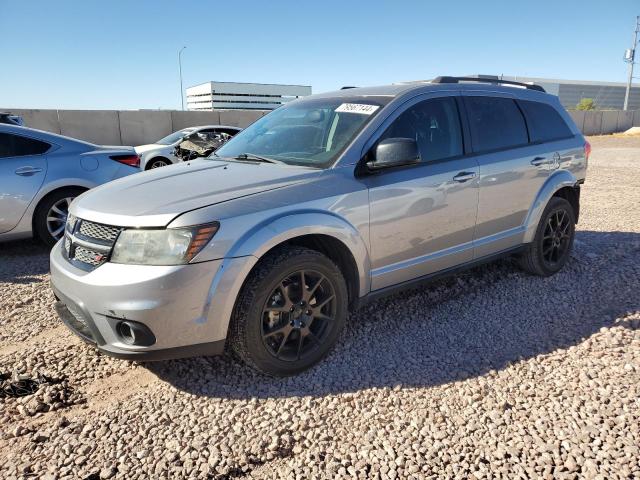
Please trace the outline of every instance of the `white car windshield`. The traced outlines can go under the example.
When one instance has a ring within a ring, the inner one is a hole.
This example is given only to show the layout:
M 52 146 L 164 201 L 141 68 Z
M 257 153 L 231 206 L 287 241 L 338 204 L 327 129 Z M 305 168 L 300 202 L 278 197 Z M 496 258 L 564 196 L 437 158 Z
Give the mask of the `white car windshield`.
M 390 99 L 386 97 L 334 97 L 302 100 L 280 107 L 257 121 L 239 133 L 217 151 L 211 158 L 221 157 L 247 159 L 259 157 L 279 163 L 324 168 L 330 167 L 350 142 Z
M 170 145 L 181 139 L 185 135 L 194 131 L 196 129 L 184 129 L 173 133 L 163 138 L 156 142 L 156 144 L 165 145 Z

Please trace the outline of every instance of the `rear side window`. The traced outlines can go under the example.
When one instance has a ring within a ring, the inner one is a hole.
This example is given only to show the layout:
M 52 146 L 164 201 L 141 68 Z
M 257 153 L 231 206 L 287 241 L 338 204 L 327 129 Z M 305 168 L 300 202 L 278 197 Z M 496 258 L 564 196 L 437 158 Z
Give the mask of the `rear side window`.
M 551 106 L 547 104 L 533 101 L 525 101 L 519 100 L 518 102 L 523 110 L 527 119 L 531 141 L 532 143 L 541 142 L 546 142 L 571 137 L 573 134 L 567 124 L 556 110 Z
M 52 146 L 45 142 L 16 135 L 4 133 L 0 133 L 0 158 L 15 157 L 34 155 L 39 155 L 44 153 Z
M 455 100 L 451 97 L 426 100 L 410 107 L 397 118 L 387 129 L 379 141 L 390 138 L 410 138 L 416 140 L 420 151 L 422 161 L 426 162 L 444 159 L 463 154 L 462 136 L 458 111 Z
M 471 96 L 464 98 L 468 113 L 473 143 L 476 151 L 488 151 L 526 145 L 529 140 L 524 118 L 517 104 L 512 99 L 499 97 Z

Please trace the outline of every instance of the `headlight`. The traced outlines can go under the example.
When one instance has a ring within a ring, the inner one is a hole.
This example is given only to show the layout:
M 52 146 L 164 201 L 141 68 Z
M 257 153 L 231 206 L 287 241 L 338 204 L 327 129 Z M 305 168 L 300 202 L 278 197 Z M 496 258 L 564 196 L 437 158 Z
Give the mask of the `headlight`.
M 71 232 L 74 229 L 77 219 L 75 216 L 70 213 L 69 213 L 67 217 L 66 224 L 67 230 Z
M 114 247 L 110 262 L 115 263 L 149 265 L 174 265 L 185 264 L 192 260 L 212 238 L 219 228 L 218 222 L 194 227 L 169 229 L 126 229 L 121 232 Z

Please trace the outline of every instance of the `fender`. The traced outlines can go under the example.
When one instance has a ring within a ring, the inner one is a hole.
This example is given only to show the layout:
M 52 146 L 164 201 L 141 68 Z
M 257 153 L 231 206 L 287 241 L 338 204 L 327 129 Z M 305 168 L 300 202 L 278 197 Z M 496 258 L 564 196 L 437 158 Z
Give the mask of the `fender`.
M 359 287 L 358 297 L 363 297 L 370 289 L 370 257 L 364 241 L 355 227 L 342 218 L 326 211 L 307 210 L 284 213 L 266 219 L 247 231 L 223 254 L 224 246 L 213 255 L 221 262 L 212 281 L 199 322 L 209 322 L 212 326 L 212 338 L 226 338 L 228 327 L 236 300 L 247 277 L 260 258 L 272 248 L 286 241 L 303 235 L 320 234 L 331 236 L 344 244 L 352 254 L 358 269 Z
M 272 248 L 286 241 L 303 235 L 318 234 L 330 236 L 338 240 L 346 246 L 351 253 L 357 266 L 360 289 L 359 296 L 363 296 L 370 291 L 370 256 L 365 242 L 357 229 L 343 218 L 326 211 L 306 210 L 307 211 L 290 212 L 278 217 L 272 217 L 262 222 L 252 229 L 229 249 L 227 257 L 236 257 L 253 256 L 259 259 L 263 256 Z
M 578 183 L 578 179 L 570 172 L 566 170 L 556 170 L 545 182 L 539 191 L 528 213 L 525 223 L 525 231 L 523 243 L 529 243 L 533 241 L 540 219 L 545 208 L 550 200 L 557 191 L 565 187 L 573 187 Z

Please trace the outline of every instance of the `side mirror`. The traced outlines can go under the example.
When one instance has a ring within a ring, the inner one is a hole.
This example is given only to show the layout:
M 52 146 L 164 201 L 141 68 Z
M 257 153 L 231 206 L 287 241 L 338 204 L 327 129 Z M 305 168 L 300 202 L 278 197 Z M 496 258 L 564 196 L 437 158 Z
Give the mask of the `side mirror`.
M 409 165 L 420 163 L 421 159 L 417 143 L 414 139 L 408 138 L 388 138 L 378 143 L 375 149 L 373 160 L 367 162 L 367 167 L 371 170 L 376 170 L 393 167 Z

